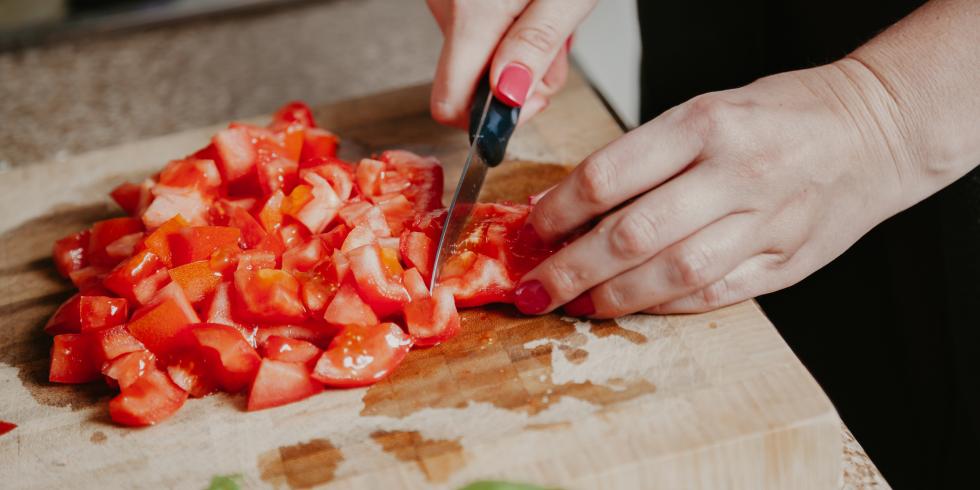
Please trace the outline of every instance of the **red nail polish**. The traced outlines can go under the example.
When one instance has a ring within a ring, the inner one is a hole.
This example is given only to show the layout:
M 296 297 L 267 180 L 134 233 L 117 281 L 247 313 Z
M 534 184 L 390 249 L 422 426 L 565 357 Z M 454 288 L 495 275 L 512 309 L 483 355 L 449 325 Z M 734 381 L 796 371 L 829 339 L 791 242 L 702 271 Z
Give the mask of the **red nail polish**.
M 587 291 L 566 304 L 563 308 L 564 312 L 570 316 L 581 317 L 589 316 L 595 313 L 595 307 L 593 301 L 589 292 Z
M 495 95 L 503 102 L 513 107 L 519 107 L 523 105 L 527 97 L 530 87 L 532 79 L 530 71 L 525 67 L 517 63 L 510 63 L 503 70 L 497 82 Z
M 532 280 L 521 284 L 514 290 L 514 304 L 522 313 L 530 315 L 540 314 L 545 311 L 551 302 L 551 298 L 541 282 L 537 280 Z

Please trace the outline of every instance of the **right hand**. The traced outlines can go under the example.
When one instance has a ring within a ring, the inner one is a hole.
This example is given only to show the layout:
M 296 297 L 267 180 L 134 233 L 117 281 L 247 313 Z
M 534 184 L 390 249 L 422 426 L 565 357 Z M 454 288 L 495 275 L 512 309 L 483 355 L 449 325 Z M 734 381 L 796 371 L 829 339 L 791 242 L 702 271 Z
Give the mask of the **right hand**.
M 469 107 L 479 78 L 489 64 L 491 89 L 498 99 L 512 106 L 522 107 L 521 122 L 546 108 L 551 96 L 564 85 L 568 68 L 567 54 L 571 35 L 596 4 L 598 0 L 426 0 L 444 36 L 444 42 L 434 81 L 429 108 L 435 121 L 464 129 L 468 127 Z

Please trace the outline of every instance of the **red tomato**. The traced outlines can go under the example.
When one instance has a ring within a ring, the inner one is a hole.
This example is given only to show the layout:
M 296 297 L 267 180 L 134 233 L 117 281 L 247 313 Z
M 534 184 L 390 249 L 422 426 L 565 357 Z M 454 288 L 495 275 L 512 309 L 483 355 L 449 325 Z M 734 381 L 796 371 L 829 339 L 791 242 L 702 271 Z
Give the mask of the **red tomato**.
M 360 161 L 356 168 L 356 183 L 361 194 L 365 196 L 373 196 L 380 193 L 380 186 L 385 165 L 382 161 L 366 158 Z
M 297 183 L 298 165 L 297 160 L 288 158 L 288 149 L 268 139 L 261 139 L 256 142 L 256 165 L 259 185 L 263 195 L 267 195 L 278 190 L 289 193 Z
M 219 157 L 218 161 L 219 169 L 226 182 L 234 182 L 247 177 L 255 171 L 256 160 L 258 155 L 253 143 L 252 137 L 244 127 L 231 127 L 220 131 L 213 137 L 212 142 Z
M 151 190 L 155 184 L 154 180 L 147 179 L 141 184 L 137 184 L 125 182 L 109 193 L 113 200 L 131 217 L 137 217 L 141 215 L 149 205 L 153 198 Z
M 112 298 L 104 296 L 81 296 L 79 302 L 79 325 L 82 332 L 102 329 L 121 325 L 127 321 L 128 306 L 126 300 L 122 298 Z
M 412 294 L 412 302 L 406 305 L 404 309 L 404 317 L 407 328 L 417 346 L 429 346 L 436 345 L 456 335 L 460 328 L 460 320 L 453 297 L 453 290 L 443 285 L 436 285 L 431 297 L 421 276 L 416 269 L 411 269 L 405 272 L 405 282 Z
M 339 210 L 339 216 L 349 227 L 354 228 L 361 226 L 368 227 L 376 237 L 388 237 L 393 235 L 381 208 L 366 202 L 355 202 L 346 205 Z
M 365 246 L 375 244 L 378 242 L 377 238 L 372 230 L 367 225 L 362 225 L 354 228 L 348 233 L 340 249 L 340 251 L 346 254 L 355 249 Z
M 378 160 L 385 162 L 387 171 L 393 171 L 409 181 L 410 185 L 404 192 L 405 196 L 413 203 L 417 212 L 423 212 L 442 207 L 443 181 L 443 173 L 441 165 L 434 157 L 423 157 L 407 151 L 399 150 L 390 150 L 382 153 Z
M 105 288 L 134 303 L 141 304 L 146 304 L 156 292 L 169 278 L 163 263 L 158 256 L 149 250 L 144 250 L 121 263 L 107 275 L 103 281 Z
M 173 265 L 182 265 L 187 263 L 209 259 L 214 251 L 227 246 L 237 246 L 241 236 L 241 232 L 238 228 L 217 226 L 199 226 L 186 228 L 170 236 L 169 240 Z
M 443 268 L 438 284 L 445 287 L 451 291 L 458 307 L 472 307 L 497 302 L 509 302 L 511 293 L 515 285 L 503 264 L 496 260 L 486 256 L 469 251 L 465 251 L 450 258 Z
M 261 346 L 268 343 L 269 339 L 275 336 L 296 340 L 300 340 L 308 342 L 318 347 L 326 347 L 341 329 L 337 327 L 328 325 L 322 322 L 318 323 L 311 321 L 300 324 L 264 325 L 258 328 L 255 336 L 256 344 Z
M 222 279 L 222 275 L 212 270 L 209 260 L 202 260 L 185 264 L 169 270 L 170 279 L 182 288 L 188 300 L 192 303 L 197 303 L 203 300 L 215 290 Z
M 295 402 L 317 394 L 323 391 L 323 385 L 313 380 L 310 376 L 310 369 L 301 363 L 284 362 L 271 359 L 263 359 L 250 392 L 246 410 L 251 411 L 279 406 Z
M 311 110 L 304 102 L 298 101 L 290 101 L 281 107 L 273 116 L 272 122 L 270 124 L 270 128 L 275 129 L 280 129 L 295 123 L 307 128 L 314 128 L 316 127 Z
M 116 240 L 106 246 L 106 254 L 115 264 L 132 255 L 136 251 L 138 246 L 142 243 L 144 236 L 144 232 L 135 233 L 123 236 Z
M 328 252 L 336 249 L 340 249 L 351 230 L 351 228 L 344 224 L 338 224 L 329 231 L 325 233 L 318 235 L 327 248 Z
M 435 251 L 436 242 L 421 232 L 407 230 L 401 234 L 399 249 L 401 260 L 410 268 L 416 268 L 423 278 L 427 285 L 431 279 L 432 269 L 434 264 L 436 249 Z
M 90 233 L 88 229 L 65 237 L 55 242 L 53 249 L 53 259 L 58 271 L 62 276 L 67 278 L 71 272 L 79 270 L 88 265 L 88 259 L 86 251 L 90 240 Z
M 158 184 L 178 188 L 189 188 L 198 190 L 205 193 L 215 192 L 222 184 L 221 176 L 215 162 L 209 159 L 185 159 L 170 161 L 158 177 Z
M 346 281 L 339 288 L 324 313 L 324 319 L 329 323 L 338 326 L 344 326 L 357 324 L 362 325 L 372 325 L 378 323 L 378 317 L 374 311 L 359 295 L 351 281 Z
M 49 381 L 57 383 L 77 384 L 90 382 L 99 379 L 101 363 L 92 337 L 82 334 L 61 334 L 55 336 L 51 354 L 51 363 L 49 373 Z
M 300 284 L 293 275 L 286 271 L 273 269 L 244 270 L 240 269 L 235 273 L 236 305 L 236 313 L 245 319 L 262 322 L 282 323 L 301 322 L 307 317 L 306 309 L 300 297 Z
M 274 335 L 268 338 L 262 345 L 262 353 L 263 357 L 279 361 L 297 363 L 307 363 L 316 360 L 322 351 L 309 341 Z
M 322 240 L 317 237 L 313 237 L 302 244 L 291 248 L 285 251 L 282 256 L 282 269 L 291 272 L 308 272 L 326 256 L 327 250 Z
M 100 362 L 110 361 L 126 353 L 145 350 L 145 347 L 128 331 L 123 324 L 113 327 L 84 334 L 92 337 Z
M 336 152 L 339 142 L 339 138 L 331 132 L 318 128 L 309 128 L 304 131 L 304 139 L 300 156 L 300 162 L 322 158 L 336 156 Z
M 56 335 L 68 333 L 79 333 L 81 330 L 80 305 L 82 294 L 78 293 L 72 296 L 61 305 L 59 307 L 45 325 L 44 331 L 50 335 Z
M 103 280 L 109 272 L 109 269 L 98 266 L 88 266 L 69 273 L 69 278 L 74 285 L 81 290 L 85 290 L 97 287 L 101 287 Z
M 149 368 L 130 385 L 122 389 L 121 393 L 111 400 L 109 406 L 110 416 L 115 422 L 130 426 L 142 426 L 153 425 L 168 418 L 181 408 L 187 398 L 188 394 L 173 383 L 168 376 L 157 368 Z
M 128 388 L 149 370 L 156 369 L 156 358 L 151 352 L 144 350 L 136 350 L 129 353 L 123 354 L 110 362 L 106 363 L 102 370 L 102 374 L 114 381 L 117 386 L 122 389 Z
M 164 356 L 180 346 L 181 334 L 188 330 L 195 324 L 201 321 L 180 287 L 175 282 L 160 290 L 161 291 L 152 303 L 137 310 L 133 315 L 127 327 L 130 332 L 152 352 L 160 356 Z
M 172 255 L 169 242 L 171 236 L 177 234 L 183 229 L 190 225 L 182 216 L 178 215 L 165 222 L 145 238 L 143 244 L 144 247 L 158 256 L 168 267 L 172 266 Z
M 216 208 L 220 209 L 224 214 L 225 220 L 224 225 L 241 230 L 241 243 L 246 249 L 253 248 L 264 240 L 267 235 L 266 231 L 258 221 L 250 214 L 246 208 L 231 201 L 221 200 L 216 203 Z
M 282 224 L 284 218 L 282 207 L 285 200 L 285 195 L 280 189 L 268 197 L 259 213 L 258 217 L 259 221 L 267 232 L 271 234 L 277 231 Z
M 9 422 L 4 421 L 0 421 L 0 436 L 1 436 L 11 431 L 17 427 L 17 425 Z
M 143 225 L 138 219 L 125 217 L 126 218 L 117 218 L 96 222 L 90 230 L 89 241 L 86 254 L 91 264 L 105 266 L 113 266 L 119 261 L 107 255 L 106 248 L 111 243 L 124 236 L 143 231 Z
M 199 324 L 190 329 L 190 334 L 198 350 L 209 364 L 218 383 L 224 391 L 231 393 L 237 393 L 248 387 L 254 378 L 260 362 L 260 358 L 258 354 L 241 332 L 233 327 L 215 324 Z
M 189 353 L 172 360 L 167 367 L 167 373 L 175 384 L 194 398 L 199 398 L 218 391 L 217 381 L 211 376 L 210 367 L 203 357 Z
M 306 173 L 303 180 L 309 185 L 310 198 L 300 206 L 294 206 L 288 213 L 305 226 L 313 234 L 321 233 L 333 221 L 342 202 L 333 188 L 323 177 L 316 173 Z
M 382 212 L 392 235 L 400 235 L 404 229 L 407 223 L 411 222 L 415 215 L 415 211 L 411 202 L 403 194 L 386 194 L 375 198 L 375 202 Z
M 400 311 L 405 304 L 410 300 L 408 293 L 402 284 L 402 271 L 397 259 L 397 254 L 375 244 L 358 248 L 347 253 L 351 266 L 351 271 L 355 279 L 359 293 L 378 315 L 382 318 Z
M 329 386 L 342 387 L 357 387 L 375 383 L 391 372 L 404 358 L 412 345 L 412 340 L 400 327 L 392 323 L 385 323 L 377 325 L 349 325 L 334 339 L 318 361 L 313 372 L 313 378 Z
M 300 178 L 305 180 L 308 173 L 315 173 L 327 181 L 333 189 L 340 200 L 345 202 L 349 200 L 352 196 L 354 188 L 354 171 L 351 165 L 337 158 L 329 157 L 327 158 L 318 158 L 304 161 L 303 164 L 304 169 L 300 171 Z
M 154 229 L 177 216 L 182 216 L 190 225 L 202 226 L 207 224 L 209 211 L 211 204 L 209 199 L 199 191 L 195 189 L 176 188 L 157 185 L 153 190 L 154 198 L 142 215 L 142 222 L 149 229 Z

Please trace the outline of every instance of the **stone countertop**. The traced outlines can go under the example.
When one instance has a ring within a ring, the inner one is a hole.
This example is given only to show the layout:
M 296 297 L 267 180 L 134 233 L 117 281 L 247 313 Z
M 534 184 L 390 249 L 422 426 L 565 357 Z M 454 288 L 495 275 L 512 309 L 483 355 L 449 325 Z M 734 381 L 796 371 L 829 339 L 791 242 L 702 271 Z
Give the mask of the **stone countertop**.
M 0 120 L 16 122 L 0 126 L 0 167 L 17 166 L 209 124 L 271 112 L 285 100 L 302 99 L 315 105 L 429 81 L 437 59 L 441 38 L 423 3 L 379 0 L 336 0 L 252 13 L 193 20 L 184 23 L 0 53 Z M 841 489 L 890 488 L 848 429 L 842 424 L 844 448 Z

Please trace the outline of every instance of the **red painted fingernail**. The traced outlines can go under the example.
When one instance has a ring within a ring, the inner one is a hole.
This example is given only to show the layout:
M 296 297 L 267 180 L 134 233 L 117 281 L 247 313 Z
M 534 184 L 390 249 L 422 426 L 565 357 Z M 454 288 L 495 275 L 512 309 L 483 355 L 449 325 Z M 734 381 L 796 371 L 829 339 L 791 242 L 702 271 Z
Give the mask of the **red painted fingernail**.
M 566 51 L 570 51 L 570 50 L 572 46 L 574 37 L 574 33 L 567 38 L 566 43 Z
M 517 63 L 511 63 L 505 67 L 498 80 L 496 87 L 496 96 L 503 102 L 513 107 L 521 107 L 524 103 L 527 97 L 530 87 L 532 79 L 530 71 L 525 67 Z
M 585 292 L 568 303 L 564 305 L 563 309 L 566 314 L 577 317 L 584 317 L 589 316 L 595 313 L 595 307 L 593 301 L 589 292 Z
M 530 315 L 540 314 L 545 311 L 551 302 L 551 298 L 541 282 L 537 280 L 532 280 L 521 284 L 514 290 L 514 304 L 522 313 Z

